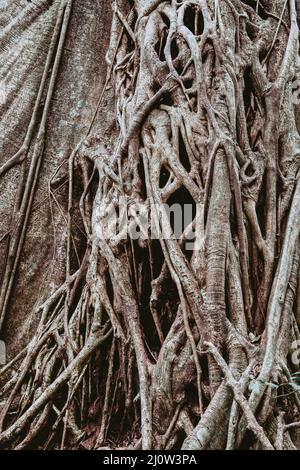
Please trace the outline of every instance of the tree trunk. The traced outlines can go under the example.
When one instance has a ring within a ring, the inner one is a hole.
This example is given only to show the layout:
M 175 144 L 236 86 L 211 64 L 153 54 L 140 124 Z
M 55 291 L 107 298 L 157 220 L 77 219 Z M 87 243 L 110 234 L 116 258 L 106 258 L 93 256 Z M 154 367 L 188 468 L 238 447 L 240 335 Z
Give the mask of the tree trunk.
M 6 343 L 7 360 L 0 371 L 1 394 L 0 423 L 0 447 L 6 449 L 98 449 L 102 447 L 148 449 L 300 449 L 299 432 L 300 402 L 299 373 L 300 321 L 299 280 L 300 185 L 299 174 L 300 155 L 298 77 L 300 72 L 298 24 L 300 5 L 296 0 L 184 0 L 120 0 L 111 2 L 87 0 L 17 0 L 13 2 L 0 2 L 0 110 L 1 114 L 0 201 L 1 222 L 0 231 L 0 339 Z

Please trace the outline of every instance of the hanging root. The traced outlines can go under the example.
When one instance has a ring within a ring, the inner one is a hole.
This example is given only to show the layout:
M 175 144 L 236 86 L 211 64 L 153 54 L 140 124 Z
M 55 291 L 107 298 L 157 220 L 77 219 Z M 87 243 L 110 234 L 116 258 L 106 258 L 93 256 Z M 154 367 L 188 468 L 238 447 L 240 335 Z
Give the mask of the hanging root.
M 0 371 L 3 379 L 0 446 L 6 448 L 101 448 L 106 446 L 166 449 L 245 448 L 282 449 L 299 447 L 295 430 L 299 427 L 299 368 L 290 346 L 299 336 L 299 263 L 300 197 L 299 168 L 300 140 L 295 121 L 295 109 L 291 101 L 291 84 L 298 69 L 298 34 L 295 0 L 277 2 L 281 8 L 270 11 L 239 0 L 161 1 L 115 2 L 107 83 L 99 101 L 99 107 L 110 80 L 114 85 L 118 138 L 109 140 L 94 132 L 94 123 L 102 118 L 96 113 L 86 138 L 69 159 L 69 183 L 66 281 L 37 310 L 39 325 L 28 347 Z M 17 228 L 11 244 L 0 299 L 3 321 L 31 209 L 43 151 L 43 141 L 48 108 L 46 103 L 20 207 L 16 212 Z M 83 192 L 79 204 L 87 239 L 85 256 L 76 254 L 72 237 L 75 170 L 79 166 L 82 172 Z M 47 100 L 51 100 L 72 2 L 68 2 L 58 15 L 59 40 L 55 55 L 52 42 L 44 74 L 54 59 Z M 175 205 L 183 210 L 188 204 L 193 217 L 178 232 L 167 211 Z M 37 118 L 35 110 L 21 152 L 0 169 L 0 175 L 26 155 Z M 127 223 L 122 226 L 122 203 L 126 207 Z M 46 84 L 43 76 L 36 107 Z M 273 46 L 279 37 L 279 52 Z M 73 267 L 77 255 L 80 266 Z M 138 226 L 139 237 L 132 237 Z

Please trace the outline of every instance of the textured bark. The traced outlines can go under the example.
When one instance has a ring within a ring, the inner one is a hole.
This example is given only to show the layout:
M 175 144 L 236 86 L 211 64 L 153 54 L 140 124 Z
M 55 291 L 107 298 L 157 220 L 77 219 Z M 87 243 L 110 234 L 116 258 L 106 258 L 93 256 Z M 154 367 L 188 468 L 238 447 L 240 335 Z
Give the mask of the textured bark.
M 36 0 L 0 1 L 0 99 L 0 231 L 0 338 L 7 344 L 8 362 L 0 371 L 1 395 L 0 422 L 0 446 L 5 449 L 126 448 L 159 449 L 299 449 L 299 363 L 295 362 L 294 340 L 299 340 L 299 301 L 300 163 L 299 109 L 294 83 L 300 73 L 298 25 L 300 6 L 295 0 L 186 0 L 120 0 L 113 2 L 85 0 Z M 109 211 L 119 208 L 120 199 L 130 208 L 131 231 L 138 215 L 155 222 L 158 240 L 148 238 L 149 224 L 138 242 L 129 233 L 106 237 L 113 223 Z M 192 205 L 194 222 L 175 233 L 165 207 Z

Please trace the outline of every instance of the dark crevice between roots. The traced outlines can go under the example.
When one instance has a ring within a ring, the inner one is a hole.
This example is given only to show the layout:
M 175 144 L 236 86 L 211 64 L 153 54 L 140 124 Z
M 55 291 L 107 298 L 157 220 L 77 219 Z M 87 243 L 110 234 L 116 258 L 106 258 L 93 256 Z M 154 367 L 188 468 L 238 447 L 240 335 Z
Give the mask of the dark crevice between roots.
M 180 161 L 183 166 L 188 173 L 190 172 L 191 168 L 191 166 L 189 158 L 184 141 L 183 140 L 181 132 L 179 132 L 179 155 Z
M 193 7 L 189 7 L 185 9 L 184 19 L 184 23 L 186 26 L 193 34 L 198 35 L 202 35 L 204 30 L 204 20 L 202 12 L 198 9 L 192 8 Z
M 170 176 L 170 173 L 168 169 L 164 166 L 162 166 L 160 174 L 160 177 L 159 186 L 161 189 L 164 188 L 168 181 Z
M 257 12 L 259 16 L 263 19 L 268 19 L 268 16 L 264 9 L 261 5 L 261 3 L 256 0 L 241 0 L 243 4 L 250 6 L 253 10 Z
M 183 186 L 174 192 L 167 202 L 170 208 L 170 224 L 173 232 L 176 238 L 180 238 L 185 228 L 195 219 L 196 215 L 196 205 L 194 200 L 187 189 Z M 175 211 L 176 206 L 181 209 L 181 220 L 175 220 L 174 213 L 172 205 Z
M 165 62 L 166 59 L 165 56 L 164 52 L 166 44 L 167 38 L 167 32 L 168 31 L 164 30 L 160 39 L 156 44 L 154 48 L 161 62 Z

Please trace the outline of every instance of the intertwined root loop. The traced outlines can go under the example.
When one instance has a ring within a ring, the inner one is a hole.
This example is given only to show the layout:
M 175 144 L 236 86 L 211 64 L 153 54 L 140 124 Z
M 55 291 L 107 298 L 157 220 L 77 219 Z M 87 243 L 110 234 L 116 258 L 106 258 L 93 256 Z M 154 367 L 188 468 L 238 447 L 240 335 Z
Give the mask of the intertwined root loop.
M 300 406 L 298 378 L 299 369 L 292 346 L 299 337 L 299 261 L 300 193 L 299 168 L 300 140 L 295 119 L 298 109 L 293 100 L 292 85 L 299 71 L 298 30 L 295 0 L 270 2 L 230 0 L 113 1 L 114 14 L 110 47 L 107 57 L 109 71 L 104 93 L 111 94 L 108 82 L 113 82 L 118 137 L 112 140 L 93 131 L 101 113 L 93 119 L 88 136 L 70 157 L 67 264 L 65 283 L 37 310 L 41 320 L 30 345 L 0 372 L 8 380 L 2 391 L 0 446 L 25 448 L 36 445 L 46 448 L 121 446 L 162 449 L 247 448 L 284 449 L 299 447 L 297 436 Z M 72 234 L 74 166 L 82 169 L 84 191 L 79 203 L 88 242 L 85 255 L 77 271 L 73 269 L 75 255 Z M 141 206 L 144 219 L 154 221 L 157 238 L 152 240 L 148 222 L 142 226 L 139 241 L 121 229 L 112 233 L 111 213 L 118 212 L 122 200 L 131 214 L 129 228 L 133 229 Z M 174 204 L 191 206 L 192 220 L 177 235 L 166 209 Z M 61 39 L 68 17 L 64 12 L 60 34 Z

